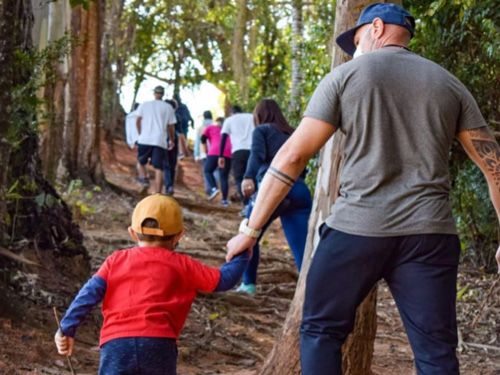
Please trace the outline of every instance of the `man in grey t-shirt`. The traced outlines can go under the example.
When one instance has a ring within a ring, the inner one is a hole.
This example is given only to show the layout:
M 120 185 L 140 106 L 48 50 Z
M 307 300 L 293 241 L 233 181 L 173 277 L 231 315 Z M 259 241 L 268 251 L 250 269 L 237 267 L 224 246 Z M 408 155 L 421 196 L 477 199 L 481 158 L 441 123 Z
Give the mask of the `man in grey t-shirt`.
M 472 96 L 460 82 L 443 68 L 407 50 L 415 25 L 413 17 L 396 4 L 381 3 L 368 6 L 361 14 L 357 26 L 338 37 L 337 44 L 356 59 L 334 69 L 319 85 L 310 101 L 301 124 L 276 156 L 262 183 L 249 221 L 242 223 L 239 234 L 228 243 L 228 259 L 254 245 L 256 236 L 312 157 L 337 130 L 345 134 L 345 159 L 340 178 L 340 194 L 325 224 L 307 277 L 301 336 L 302 375 L 342 375 L 342 345 L 354 326 L 356 309 L 379 279 L 386 279 L 397 304 L 415 356 L 416 369 L 419 375 L 458 375 L 456 308 L 456 279 L 460 248 L 449 201 L 448 155 L 453 139 L 457 138 L 486 176 L 495 210 L 500 214 L 500 148 L 488 128 Z M 500 263 L 500 250 L 496 258 Z

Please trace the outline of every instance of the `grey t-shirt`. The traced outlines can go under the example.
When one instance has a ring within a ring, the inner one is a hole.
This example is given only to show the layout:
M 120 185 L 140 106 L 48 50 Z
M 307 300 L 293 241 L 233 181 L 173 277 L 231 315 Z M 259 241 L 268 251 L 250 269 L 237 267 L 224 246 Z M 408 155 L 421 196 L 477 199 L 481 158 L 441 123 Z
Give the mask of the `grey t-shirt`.
M 381 49 L 361 56 L 336 68 L 322 80 L 312 96 L 304 115 L 330 123 L 346 135 L 344 164 L 340 178 L 340 194 L 326 222 L 329 227 L 352 234 L 380 237 L 431 233 L 456 234 L 456 229 L 449 200 L 450 183 L 449 179 L 448 156 L 453 139 L 459 131 L 487 126 L 473 97 L 460 81 L 440 66 L 407 50 Z

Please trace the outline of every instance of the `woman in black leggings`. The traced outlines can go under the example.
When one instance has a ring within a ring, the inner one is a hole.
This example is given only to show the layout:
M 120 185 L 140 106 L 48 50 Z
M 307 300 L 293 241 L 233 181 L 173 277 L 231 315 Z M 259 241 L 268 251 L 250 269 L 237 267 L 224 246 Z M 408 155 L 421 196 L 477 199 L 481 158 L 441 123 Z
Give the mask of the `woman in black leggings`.
M 210 125 L 205 129 L 201 138 L 201 142 L 206 151 L 207 157 L 204 168 L 205 177 L 211 188 L 211 192 L 208 199 L 210 200 L 214 198 L 220 193 L 215 179 L 212 173 L 218 168 L 218 160 L 221 138 L 221 129 L 223 121 L 223 118 L 218 118 L 215 124 Z M 223 155 L 225 160 L 224 167 L 219 169 L 220 180 L 222 193 L 222 206 L 229 206 L 228 198 L 229 186 L 228 180 L 231 167 L 231 143 L 228 137 L 228 141 L 226 142 Z

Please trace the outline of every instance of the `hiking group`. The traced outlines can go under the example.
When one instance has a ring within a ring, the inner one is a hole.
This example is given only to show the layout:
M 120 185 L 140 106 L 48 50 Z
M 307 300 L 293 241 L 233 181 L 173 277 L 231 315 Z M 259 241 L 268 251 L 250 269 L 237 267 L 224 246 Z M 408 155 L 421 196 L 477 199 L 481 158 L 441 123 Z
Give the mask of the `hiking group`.
M 354 59 L 336 68 L 321 81 L 310 100 L 301 122 L 295 131 L 287 122 L 277 102 L 265 98 L 254 108 L 253 116 L 234 106 L 232 117 L 212 123 L 212 114 L 206 111 L 203 128 L 197 130 L 195 157 L 203 162 L 207 196 L 213 199 L 222 190 L 222 205 L 228 204 L 228 177 L 231 166 L 241 200 L 247 207 L 238 234 L 228 242 L 227 263 L 219 269 L 207 267 L 174 250 L 184 234 L 180 206 L 171 198 L 158 194 L 145 198 L 135 207 L 129 232 L 138 247 L 113 253 L 82 289 L 68 310 L 55 337 L 60 354 L 72 354 L 75 330 L 94 305 L 103 300 L 104 323 L 101 334 L 101 374 L 175 374 L 177 353 L 175 344 L 197 290 L 209 292 L 230 290 L 243 275 L 239 291 L 255 293 L 260 238 L 271 222 L 279 216 L 298 269 L 302 262 L 312 201 L 303 177 L 308 162 L 339 129 L 345 136 L 344 166 L 341 172 L 339 196 L 320 231 L 320 238 L 307 277 L 300 337 L 301 368 L 304 375 L 342 375 L 342 345 L 354 326 L 356 309 L 377 282 L 385 278 L 398 307 L 414 354 L 416 371 L 420 375 L 456 375 L 460 374 L 457 354 L 456 288 L 460 246 L 449 200 L 448 154 L 456 138 L 485 175 L 494 207 L 500 216 L 500 148 L 483 118 L 473 97 L 460 81 L 438 65 L 410 51 L 408 45 L 415 32 L 415 21 L 411 14 L 396 4 L 378 3 L 364 8 L 355 27 L 340 35 L 335 42 Z M 158 103 L 140 105 L 137 115 L 139 138 L 138 158 L 140 178 L 145 179 L 145 164 L 150 160 L 156 172 L 155 188 L 160 192 L 166 150 L 173 149 L 175 116 L 171 108 L 164 105 Z M 144 134 L 147 124 L 155 123 L 155 113 L 161 114 L 162 140 L 151 141 L 151 134 Z

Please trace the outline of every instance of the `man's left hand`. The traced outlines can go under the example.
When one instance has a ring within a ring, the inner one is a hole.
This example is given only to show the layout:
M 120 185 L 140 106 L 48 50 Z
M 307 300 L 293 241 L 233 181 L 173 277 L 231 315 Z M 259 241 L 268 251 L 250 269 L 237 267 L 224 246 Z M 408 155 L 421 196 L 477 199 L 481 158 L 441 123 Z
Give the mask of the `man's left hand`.
M 171 151 L 174 147 L 174 142 L 171 140 L 169 140 L 168 143 L 168 150 Z
M 252 252 L 253 248 L 257 241 L 255 238 L 253 238 L 241 233 L 233 237 L 227 244 L 228 253 L 227 251 L 226 261 L 228 262 L 235 256 L 243 252 L 248 249 L 250 259 L 252 256 Z

